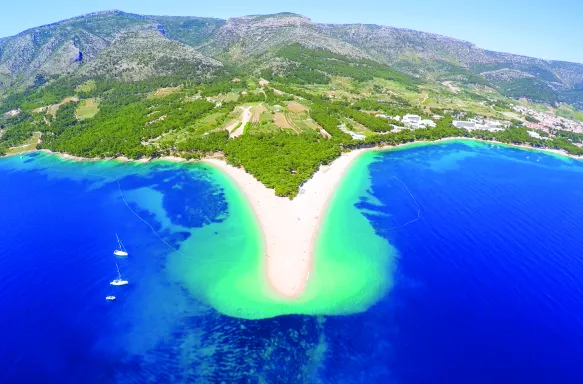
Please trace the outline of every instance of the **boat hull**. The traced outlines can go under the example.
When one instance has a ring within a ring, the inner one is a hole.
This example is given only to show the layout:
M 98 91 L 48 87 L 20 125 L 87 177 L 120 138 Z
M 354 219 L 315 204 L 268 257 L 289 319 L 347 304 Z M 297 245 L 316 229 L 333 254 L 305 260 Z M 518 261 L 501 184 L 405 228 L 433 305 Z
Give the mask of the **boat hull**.
M 117 250 L 115 252 L 114 250 L 114 255 L 122 257 L 128 256 L 128 253 L 123 251 Z

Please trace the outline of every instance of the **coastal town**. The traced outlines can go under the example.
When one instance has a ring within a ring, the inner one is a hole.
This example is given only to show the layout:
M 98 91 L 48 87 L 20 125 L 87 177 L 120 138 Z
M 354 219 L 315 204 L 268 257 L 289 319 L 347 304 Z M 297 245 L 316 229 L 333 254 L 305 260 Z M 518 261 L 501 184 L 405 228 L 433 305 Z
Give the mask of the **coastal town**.
M 529 128 L 537 129 L 551 134 L 553 130 L 564 130 L 576 133 L 583 133 L 583 122 L 572 120 L 564 117 L 558 116 L 553 112 L 542 112 L 525 106 L 515 105 L 511 108 L 525 120 L 524 124 Z

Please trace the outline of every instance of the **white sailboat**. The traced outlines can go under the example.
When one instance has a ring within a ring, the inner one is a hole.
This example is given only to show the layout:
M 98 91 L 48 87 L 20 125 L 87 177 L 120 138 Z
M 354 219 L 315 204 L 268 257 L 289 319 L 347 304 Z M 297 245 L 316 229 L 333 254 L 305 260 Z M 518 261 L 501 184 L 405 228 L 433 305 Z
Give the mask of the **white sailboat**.
M 116 297 L 114 296 L 106 296 L 106 300 L 108 301 L 112 301 L 116 300 Z
M 120 286 L 121 286 L 129 284 L 130 283 L 126 280 L 122 279 L 121 273 L 120 272 L 118 266 L 116 262 L 116 266 L 118 273 L 118 278 L 109 283 L 111 284 L 109 285 Z
M 117 248 L 114 252 L 114 255 L 123 257 L 128 256 L 127 250 L 126 250 L 121 241 L 119 238 L 119 237 L 116 233 L 116 237 L 118 242 L 118 250 Z

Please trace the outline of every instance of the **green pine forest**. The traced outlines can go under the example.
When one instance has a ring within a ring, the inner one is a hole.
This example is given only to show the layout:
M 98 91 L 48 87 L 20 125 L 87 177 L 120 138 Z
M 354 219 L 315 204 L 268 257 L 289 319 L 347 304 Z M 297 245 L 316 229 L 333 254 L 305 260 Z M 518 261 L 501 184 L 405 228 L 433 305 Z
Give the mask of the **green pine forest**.
M 345 151 L 366 147 L 401 144 L 416 141 L 430 141 L 450 137 L 465 137 L 564 150 L 573 155 L 583 155 L 583 149 L 573 144 L 583 141 L 583 135 L 560 131 L 548 140 L 536 139 L 529 136 L 525 127 L 518 122 L 504 132 L 471 131 L 452 126 L 452 115 L 465 111 L 441 110 L 412 104 L 402 95 L 392 93 L 388 95 L 379 84 L 397 84 L 404 93 L 421 92 L 419 80 L 382 64 L 368 60 L 355 60 L 325 51 L 305 49 L 298 45 L 290 45 L 277 54 L 288 63 L 277 68 L 260 68 L 255 71 L 227 67 L 206 78 L 189 77 L 186 69 L 173 76 L 129 83 L 113 79 L 66 76 L 44 79 L 24 91 L 8 95 L 0 103 L 0 114 L 16 109 L 22 111 L 17 117 L 0 117 L 0 154 L 6 154 L 31 139 L 39 131 L 42 138 L 35 148 L 89 158 L 111 158 L 123 156 L 133 159 L 154 158 L 170 155 L 196 159 L 211 155 L 224 157 L 229 164 L 242 167 L 278 195 L 292 198 L 298 193 L 300 186 L 314 174 L 320 165 L 331 163 Z M 397 133 L 390 132 L 400 122 L 374 117 L 376 113 L 401 116 L 412 113 L 427 117 L 437 114 L 442 117 L 432 129 L 402 129 Z M 258 121 L 250 122 L 241 136 L 232 139 L 224 127 L 240 114 L 242 106 L 263 108 Z M 342 124 L 365 131 L 366 140 L 358 141 L 339 129 Z M 80 116 L 81 106 L 92 99 L 99 111 L 88 117 Z M 271 116 L 279 114 L 296 125 L 291 130 L 278 127 Z M 301 104 L 307 111 L 298 113 L 282 112 L 289 103 Z M 259 86 L 259 78 L 269 80 L 269 85 Z M 338 86 L 339 81 L 345 82 L 346 87 Z M 341 93 L 346 89 L 350 90 L 346 96 Z M 332 88 L 337 95 L 329 96 Z

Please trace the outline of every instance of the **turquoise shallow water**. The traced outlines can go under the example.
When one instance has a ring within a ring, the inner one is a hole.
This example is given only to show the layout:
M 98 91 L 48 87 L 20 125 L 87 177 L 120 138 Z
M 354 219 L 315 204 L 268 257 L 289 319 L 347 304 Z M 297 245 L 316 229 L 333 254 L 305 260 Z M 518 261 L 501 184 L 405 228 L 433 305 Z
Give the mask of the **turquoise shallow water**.
M 0 159 L 0 202 L 4 210 L 0 220 L 0 324 L 5 331 L 0 342 L 0 368 L 5 382 L 113 383 L 178 382 L 453 383 L 582 383 L 579 361 L 583 361 L 583 298 L 580 225 L 583 218 L 582 165 L 576 161 L 535 152 L 489 146 L 473 142 L 450 142 L 367 155 L 359 160 L 346 177 L 333 202 L 317 246 L 317 253 L 340 247 L 339 258 L 352 249 L 362 250 L 363 266 L 375 265 L 374 277 L 358 291 L 373 299 L 362 307 L 363 313 L 341 316 L 283 316 L 260 320 L 247 320 L 223 315 L 209 303 L 223 303 L 226 282 L 219 277 L 241 271 L 233 267 L 233 249 L 251 260 L 262 251 L 256 228 L 229 181 L 212 169 L 197 165 L 155 164 L 73 163 L 40 154 Z M 109 286 L 116 273 L 112 252 L 117 231 L 130 252 L 129 259 L 117 260 L 130 285 L 119 290 Z M 333 233 L 347 233 L 370 240 L 366 247 Z M 250 281 L 261 273 L 260 267 L 246 271 Z M 116 303 L 105 302 L 104 297 L 112 293 L 119 297 Z M 345 276 L 358 276 L 364 269 L 346 272 Z M 131 209 L 120 198 L 117 181 Z M 132 209 L 155 230 L 136 217 Z

